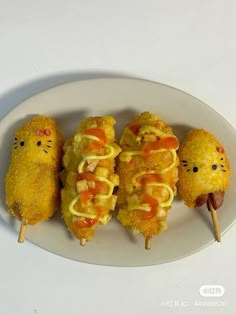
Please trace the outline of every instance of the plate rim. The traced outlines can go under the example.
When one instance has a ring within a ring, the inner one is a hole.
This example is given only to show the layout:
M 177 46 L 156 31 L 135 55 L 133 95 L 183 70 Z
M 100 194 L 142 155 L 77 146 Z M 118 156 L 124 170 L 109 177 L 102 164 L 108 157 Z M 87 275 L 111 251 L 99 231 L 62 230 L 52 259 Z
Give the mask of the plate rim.
M 51 90 L 59 88 L 64 86 L 69 85 L 76 83 L 94 81 L 99 81 L 110 80 L 115 81 L 115 80 L 119 81 L 124 80 L 142 82 L 155 85 L 163 86 L 169 89 L 172 89 L 178 92 L 183 93 L 201 103 L 212 111 L 217 115 L 222 118 L 223 118 L 230 128 L 236 132 L 236 126 L 234 127 L 223 115 L 218 112 L 210 105 L 204 101 L 192 94 L 191 93 L 169 84 L 156 81 L 149 79 L 142 78 L 129 76 L 111 75 L 106 75 L 108 76 L 92 77 L 81 79 L 74 79 L 57 84 L 44 89 L 38 92 L 36 92 L 29 96 L 24 98 L 20 101 L 15 103 L 13 107 L 3 115 L 0 120 L 0 125 L 2 120 L 4 120 L 7 115 L 17 107 L 22 105 L 25 102 L 37 96 L 37 95 L 46 93 L 50 91 Z

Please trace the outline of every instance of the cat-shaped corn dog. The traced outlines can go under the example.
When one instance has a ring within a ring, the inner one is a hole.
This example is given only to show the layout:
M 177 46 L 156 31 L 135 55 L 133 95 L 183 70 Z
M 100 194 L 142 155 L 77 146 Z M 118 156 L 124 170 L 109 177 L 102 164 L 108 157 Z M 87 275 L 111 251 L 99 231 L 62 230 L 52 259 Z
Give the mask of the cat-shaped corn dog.
M 33 225 L 41 221 L 45 221 L 51 217 L 59 206 L 60 202 L 60 188 L 59 173 L 61 166 L 62 148 L 63 140 L 54 120 L 43 116 L 35 116 L 15 132 L 12 148 L 11 162 L 5 179 L 6 197 L 6 202 L 12 215 L 21 218 L 24 225 L 29 224 Z
M 214 226 L 216 238 L 218 242 L 221 240 L 220 230 L 217 215 L 215 210 L 219 208 L 222 204 L 224 199 L 224 194 L 229 185 L 230 173 L 230 166 L 224 148 L 212 134 L 206 130 L 202 129 L 192 129 L 187 135 L 181 145 L 178 153 L 180 161 L 179 174 L 178 189 L 180 194 L 187 206 L 191 208 L 195 207 L 199 207 L 207 203 L 207 206 L 211 213 L 212 219 Z
M 179 192 L 188 207 L 192 208 L 196 206 L 202 206 L 209 198 L 211 199 L 215 209 L 219 208 L 223 201 L 224 191 L 228 188 L 230 173 L 229 162 L 222 145 L 216 140 L 214 136 L 204 129 L 194 129 L 189 132 L 180 147 L 178 154 L 180 159 L 179 176 L 178 186 Z

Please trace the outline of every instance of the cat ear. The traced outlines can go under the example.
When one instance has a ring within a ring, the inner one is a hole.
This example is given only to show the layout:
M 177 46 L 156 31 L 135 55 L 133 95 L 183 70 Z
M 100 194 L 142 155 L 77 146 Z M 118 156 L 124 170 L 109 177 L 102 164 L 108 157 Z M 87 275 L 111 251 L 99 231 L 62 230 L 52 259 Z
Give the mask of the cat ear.
M 39 129 L 36 131 L 36 132 L 38 136 L 43 136 L 44 135 L 44 131 Z
M 39 129 L 36 131 L 37 135 L 42 136 L 44 135 L 49 136 L 51 135 L 51 130 L 47 129 L 43 130 Z
M 224 148 L 222 147 L 216 147 L 216 151 L 223 154 L 224 152 Z
M 49 129 L 45 129 L 47 130 L 44 130 L 44 135 L 48 136 L 51 135 L 51 131 Z

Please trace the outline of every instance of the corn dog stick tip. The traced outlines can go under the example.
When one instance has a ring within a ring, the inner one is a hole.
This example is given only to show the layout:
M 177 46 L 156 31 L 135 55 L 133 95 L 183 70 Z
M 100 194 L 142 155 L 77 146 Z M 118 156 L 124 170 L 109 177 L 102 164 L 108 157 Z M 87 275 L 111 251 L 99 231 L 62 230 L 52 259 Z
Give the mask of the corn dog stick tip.
M 218 216 L 216 211 L 213 207 L 210 201 L 209 202 L 209 206 L 210 210 L 213 223 L 214 227 L 215 234 L 216 240 L 217 242 L 221 242 L 221 236 L 219 224 L 218 220 Z
M 26 228 L 28 223 L 28 220 L 24 219 L 23 218 L 21 225 L 19 233 L 18 242 L 20 243 L 24 243 L 25 237 Z
M 85 238 L 81 238 L 83 239 L 80 239 L 80 244 L 81 246 L 85 246 L 87 241 Z
M 145 248 L 146 250 L 150 250 L 151 248 L 151 237 L 146 237 L 145 240 Z

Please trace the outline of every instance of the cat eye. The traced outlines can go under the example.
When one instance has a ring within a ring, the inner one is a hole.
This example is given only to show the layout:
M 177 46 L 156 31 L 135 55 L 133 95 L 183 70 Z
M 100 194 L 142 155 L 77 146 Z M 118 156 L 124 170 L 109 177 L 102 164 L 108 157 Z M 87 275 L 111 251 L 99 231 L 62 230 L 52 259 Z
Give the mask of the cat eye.
M 217 165 L 215 164 L 213 164 L 212 167 L 213 170 L 216 170 L 217 169 Z
M 42 142 L 40 141 L 38 141 L 37 144 L 37 146 L 41 146 Z
M 24 141 L 21 141 L 20 144 L 22 146 L 24 146 Z

